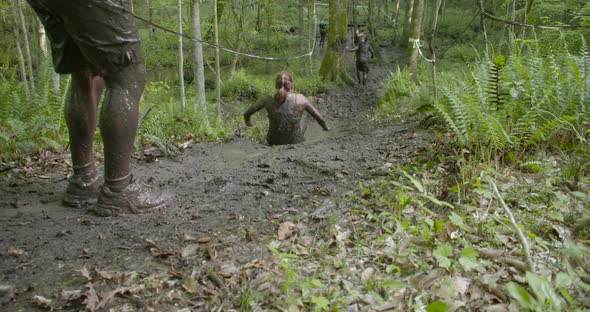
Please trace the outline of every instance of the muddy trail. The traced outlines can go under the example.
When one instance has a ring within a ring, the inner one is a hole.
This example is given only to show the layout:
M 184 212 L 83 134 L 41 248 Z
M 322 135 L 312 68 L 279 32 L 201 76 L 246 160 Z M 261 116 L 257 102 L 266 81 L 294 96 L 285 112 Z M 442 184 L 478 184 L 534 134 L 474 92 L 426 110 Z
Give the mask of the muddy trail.
M 241 285 L 232 285 L 226 277 L 241 274 L 246 265 L 271 255 L 266 244 L 277 237 L 278 226 L 284 222 L 307 223 L 320 227 L 326 218 L 337 218 L 347 207 L 344 193 L 358 191 L 358 182 L 384 175 L 384 165 L 402 163 L 414 157 L 430 140 L 426 131 L 418 128 L 414 121 L 377 123 L 371 116 L 381 84 L 403 56 L 403 52 L 385 46 L 382 50 L 385 65 L 373 65 L 367 89 L 358 86 L 338 87 L 313 98 L 332 130 L 324 133 L 316 123 L 310 123 L 304 144 L 273 147 L 240 136 L 227 143 L 207 143 L 190 145 L 177 160 L 163 159 L 156 161 L 137 160 L 133 173 L 140 181 L 156 184 L 171 191 L 175 198 L 166 208 L 148 214 L 98 218 L 84 209 L 65 208 L 60 204 L 69 170 L 65 166 L 45 164 L 45 171 L 33 170 L 18 174 L 9 170 L 0 175 L 0 311 L 29 311 L 44 310 L 41 296 L 53 300 L 52 305 L 60 310 L 77 310 L 93 301 L 96 309 L 115 307 L 122 305 L 140 310 L 155 306 L 154 310 L 174 311 L 177 307 L 166 305 L 165 300 L 142 303 L 131 289 L 117 288 L 113 271 L 138 276 L 168 275 L 170 281 L 177 277 L 177 284 L 164 289 L 190 293 L 190 310 L 200 311 L 198 302 L 207 302 L 207 297 L 218 296 L 215 292 L 191 292 L 190 276 L 199 285 L 208 280 L 212 288 L 238 292 Z M 65 299 L 64 290 L 81 289 Z

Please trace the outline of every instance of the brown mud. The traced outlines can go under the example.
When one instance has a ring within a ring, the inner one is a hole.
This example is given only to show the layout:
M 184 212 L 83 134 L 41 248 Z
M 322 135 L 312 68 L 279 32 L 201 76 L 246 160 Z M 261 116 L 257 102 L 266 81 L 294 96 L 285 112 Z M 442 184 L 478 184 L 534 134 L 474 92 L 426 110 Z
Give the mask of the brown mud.
M 266 244 L 276 238 L 279 224 L 287 220 L 302 220 L 318 214 L 337 216 L 345 208 L 343 194 L 358 190 L 358 182 L 383 175 L 385 164 L 399 164 L 413 158 L 430 140 L 430 135 L 413 121 L 377 122 L 371 116 L 382 83 L 402 57 L 404 52 L 383 47 L 384 65 L 372 65 L 367 87 L 353 86 L 335 88 L 313 98 L 332 130 L 324 133 L 316 122 L 310 122 L 304 144 L 271 147 L 242 137 L 227 143 L 205 143 L 189 146 L 178 160 L 136 161 L 133 171 L 140 181 L 153 183 L 174 193 L 174 200 L 165 208 L 148 214 L 98 218 L 83 208 L 77 209 L 62 207 L 61 198 L 66 186 L 67 167 L 59 166 L 45 172 L 32 171 L 18 175 L 8 171 L 0 174 L 0 311 L 35 311 L 42 308 L 32 303 L 35 295 L 52 298 L 63 289 L 79 289 L 87 282 L 83 268 L 117 272 L 135 272 L 144 276 L 154 272 L 177 275 L 229 265 L 237 275 L 245 264 L 270 254 Z M 84 304 L 58 307 L 64 310 L 78 311 Z M 174 307 L 161 305 L 154 310 L 174 311 Z M 191 243 L 198 245 L 196 253 L 185 248 Z M 134 301 L 133 295 L 127 295 L 124 300 Z M 136 308 L 143 304 L 134 302 Z

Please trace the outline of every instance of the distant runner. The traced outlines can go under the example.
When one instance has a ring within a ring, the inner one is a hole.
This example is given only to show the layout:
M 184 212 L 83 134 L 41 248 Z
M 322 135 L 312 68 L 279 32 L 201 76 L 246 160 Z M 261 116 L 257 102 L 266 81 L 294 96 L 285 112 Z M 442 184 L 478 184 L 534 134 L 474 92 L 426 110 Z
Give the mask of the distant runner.
M 359 41 L 356 47 L 347 51 L 355 52 L 356 62 L 356 71 L 357 77 L 359 84 L 365 85 L 367 81 L 367 77 L 369 72 L 369 58 L 374 58 L 374 51 L 372 47 L 366 40 L 366 35 L 362 32 L 358 34 L 358 39 Z
M 253 126 L 250 116 L 264 108 L 268 112 L 269 126 L 267 136 L 267 141 L 269 145 L 276 145 L 295 144 L 303 142 L 306 126 L 302 120 L 303 113 L 308 112 L 320 125 L 324 131 L 330 130 L 316 108 L 301 94 L 291 93 L 294 86 L 293 78 L 290 73 L 284 71 L 277 74 L 275 81 L 275 85 L 276 93 L 272 96 L 268 95 L 259 100 L 256 104 L 248 109 L 244 114 L 245 122 L 247 126 Z

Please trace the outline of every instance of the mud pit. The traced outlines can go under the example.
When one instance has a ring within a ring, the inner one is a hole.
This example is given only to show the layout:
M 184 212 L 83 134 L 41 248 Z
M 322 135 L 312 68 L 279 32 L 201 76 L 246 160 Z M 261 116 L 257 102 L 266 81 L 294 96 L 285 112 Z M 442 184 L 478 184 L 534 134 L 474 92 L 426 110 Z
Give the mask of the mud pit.
M 166 208 L 149 214 L 101 218 L 88 213 L 86 209 L 65 208 L 60 203 L 66 184 L 67 168 L 57 167 L 46 172 L 31 172 L 23 179 L 5 172 L 0 179 L 0 310 L 34 311 L 42 308 L 32 303 L 35 294 L 52 299 L 63 289 L 88 289 L 84 275 L 100 276 L 106 281 L 105 272 L 133 272 L 142 277 L 158 272 L 175 276 L 184 281 L 189 274 L 199 281 L 211 267 L 237 276 L 245 264 L 270 255 L 266 244 L 277 237 L 277 230 L 282 221 L 309 222 L 322 228 L 315 215 L 336 216 L 347 208 L 343 193 L 358 190 L 358 182 L 383 174 L 382 166 L 387 163 L 398 164 L 411 158 L 430 141 L 428 134 L 411 122 L 379 124 L 370 118 L 380 85 L 403 52 L 383 48 L 386 67 L 373 65 L 366 90 L 358 86 L 332 89 L 314 99 L 332 131 L 323 132 L 317 123 L 310 122 L 305 143 L 293 146 L 270 147 L 244 138 L 221 144 L 196 144 L 186 150 L 179 161 L 165 159 L 155 162 L 137 161 L 133 174 L 141 181 L 156 183 L 172 191 L 176 199 Z M 106 307 L 131 306 L 135 309 L 175 310 L 176 308 L 151 297 L 151 302 L 139 301 L 129 289 L 111 302 Z M 203 310 L 213 293 L 194 294 L 187 306 L 196 311 Z M 77 311 L 85 305 L 80 303 L 59 308 Z M 188 290 L 186 284 L 179 283 L 167 289 Z M 239 291 L 240 285 L 227 285 L 229 291 Z M 113 283 L 103 283 L 103 288 L 113 290 Z M 215 284 L 224 273 L 210 279 Z M 94 287 L 98 293 L 100 286 L 95 281 Z

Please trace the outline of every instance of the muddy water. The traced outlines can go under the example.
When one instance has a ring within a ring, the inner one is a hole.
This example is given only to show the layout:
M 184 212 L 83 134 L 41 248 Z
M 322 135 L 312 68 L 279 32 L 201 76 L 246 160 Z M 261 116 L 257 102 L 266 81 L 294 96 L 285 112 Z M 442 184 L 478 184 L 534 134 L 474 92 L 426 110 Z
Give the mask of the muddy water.
M 134 166 L 134 173 L 141 181 L 154 183 L 174 193 L 173 202 L 164 209 L 143 215 L 100 218 L 90 214 L 86 209 L 63 208 L 60 203 L 68 168 L 55 169 L 46 174 L 49 178 L 15 178 L 4 174 L 0 178 L 0 289 L 13 289 L 15 294 L 11 300 L 0 292 L 0 310 L 35 311 L 30 299 L 34 294 L 49 297 L 60 289 L 82 284 L 75 271 L 83 266 L 114 271 L 170 271 L 171 264 L 155 257 L 148 252 L 146 240 L 154 242 L 163 250 L 178 252 L 187 244 L 178 238 L 184 234 L 210 236 L 218 256 L 213 261 L 204 259 L 196 265 L 211 266 L 230 262 L 238 267 L 269 252 L 264 244 L 276 237 L 278 224 L 291 218 L 297 219 L 320 210 L 330 209 L 335 213 L 347 207 L 341 198 L 344 193 L 358 190 L 358 181 L 368 179 L 379 173 L 385 163 L 398 163 L 411 158 L 429 141 L 429 136 L 411 123 L 394 123 L 377 125 L 370 117 L 380 83 L 390 72 L 401 52 L 390 50 L 381 53 L 389 56 L 387 66 L 373 67 L 369 78 L 369 88 L 341 87 L 315 97 L 314 101 L 326 119 L 331 131 L 325 132 L 312 121 L 308 126 L 305 143 L 272 147 L 245 139 L 223 144 L 199 144 L 189 147 L 179 161 L 164 159 L 148 163 L 139 160 Z M 195 264 L 174 263 L 174 270 L 193 270 Z

